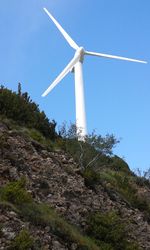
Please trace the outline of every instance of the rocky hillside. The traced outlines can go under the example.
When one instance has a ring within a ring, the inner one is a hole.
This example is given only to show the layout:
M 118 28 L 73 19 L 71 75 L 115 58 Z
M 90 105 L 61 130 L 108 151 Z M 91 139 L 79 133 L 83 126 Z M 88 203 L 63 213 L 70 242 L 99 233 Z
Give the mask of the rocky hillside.
M 82 174 L 74 160 L 62 150 L 39 143 L 28 130 L 22 127 L 12 125 L 10 121 L 1 119 L 0 124 L 0 230 L 0 249 L 44 249 L 59 250 L 108 249 L 129 249 L 150 249 L 150 210 L 149 201 L 150 193 L 149 182 L 134 175 L 128 169 L 124 170 L 118 170 L 117 166 L 113 169 L 106 166 L 97 173 L 97 178 L 91 174 Z

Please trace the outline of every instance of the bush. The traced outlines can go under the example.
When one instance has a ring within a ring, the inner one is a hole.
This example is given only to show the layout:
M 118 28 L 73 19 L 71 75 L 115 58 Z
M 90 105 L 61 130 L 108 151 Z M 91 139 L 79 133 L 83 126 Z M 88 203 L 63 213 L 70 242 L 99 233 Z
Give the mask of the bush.
M 34 128 L 38 130 L 45 136 L 53 140 L 57 137 L 57 135 L 55 131 L 56 124 L 57 123 L 53 120 L 50 122 L 43 111 L 42 112 L 39 110 L 39 106 L 34 102 L 31 99 L 27 92 L 23 93 L 21 91 L 21 85 L 19 85 L 18 88 L 18 93 L 12 91 L 7 89 L 2 86 L 0 88 L 0 115 L 2 115 L 6 117 L 14 120 L 20 125 L 25 126 L 30 128 Z
M 135 250 L 139 248 L 134 243 L 130 243 L 127 241 L 128 235 L 128 234 L 126 230 L 126 225 L 114 211 L 112 212 L 102 213 L 98 213 L 92 214 L 88 220 L 88 226 L 87 233 L 95 239 L 97 244 L 101 247 L 105 246 L 104 250 L 105 249 L 124 250 L 131 249 Z
M 140 187 L 148 186 L 146 187 L 150 188 L 150 180 L 149 180 L 143 177 L 137 176 L 136 175 L 135 180 L 136 184 Z
M 100 135 L 96 135 L 95 132 L 86 136 L 83 140 L 78 140 L 79 137 L 80 139 L 80 134 L 75 133 L 77 132 L 76 125 L 72 124 L 71 124 L 69 128 L 66 128 L 66 124 L 63 124 L 63 125 L 60 129 L 59 133 L 60 137 L 58 141 L 59 146 L 64 150 L 68 152 L 74 159 L 77 163 L 82 171 L 88 167 L 97 168 L 103 164 L 109 161 L 110 161 L 110 155 L 112 155 L 112 150 L 119 141 L 113 136 L 115 135 L 107 135 L 103 137 Z M 62 142 L 61 140 L 62 137 Z M 103 163 L 101 162 L 104 161 Z
M 33 248 L 34 242 L 32 237 L 31 237 L 29 232 L 25 229 L 23 229 L 15 238 L 12 242 L 11 245 L 12 246 L 7 249 L 12 250 L 29 250 L 32 246 Z
M 143 212 L 145 211 L 147 214 L 147 211 L 150 215 L 150 205 L 148 201 L 144 196 L 142 197 L 138 194 L 138 190 L 136 184 L 136 178 L 132 176 L 132 177 L 126 174 L 123 174 L 123 172 L 117 173 L 113 173 L 112 171 L 112 176 L 116 182 L 112 182 L 112 188 L 113 188 L 121 194 L 134 208 L 138 208 L 139 210 Z
M 51 142 L 53 141 L 43 136 L 42 133 L 35 129 L 25 129 L 24 133 L 25 131 L 25 135 L 26 134 L 34 140 L 40 143 L 41 144 L 49 151 L 53 150 L 54 144 L 54 142 Z
M 83 174 L 85 185 L 92 188 L 93 187 L 100 182 L 100 176 L 93 168 L 89 167 L 85 169 L 83 173 Z
M 128 173 L 126 174 L 131 174 L 131 172 L 127 163 L 121 158 L 115 155 L 116 156 L 112 157 L 112 169 L 116 170 L 117 171 L 122 171 Z
M 2 188 L 0 192 L 1 200 L 7 201 L 15 205 L 22 205 L 24 203 L 28 203 L 32 201 L 32 197 L 31 196 L 25 189 L 26 180 L 23 176 L 20 180 L 8 183 L 5 187 Z

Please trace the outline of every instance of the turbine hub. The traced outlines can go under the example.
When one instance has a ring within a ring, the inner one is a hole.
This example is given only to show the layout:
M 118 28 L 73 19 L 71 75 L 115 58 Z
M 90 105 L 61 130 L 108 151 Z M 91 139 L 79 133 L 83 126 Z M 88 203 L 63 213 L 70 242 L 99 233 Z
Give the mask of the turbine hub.
M 83 47 L 79 47 L 79 52 L 82 54 L 84 54 L 85 51 Z
M 83 62 L 85 53 L 85 51 L 83 47 L 79 47 L 79 49 L 75 52 L 78 53 L 80 56 L 80 60 L 79 58 L 80 62 Z

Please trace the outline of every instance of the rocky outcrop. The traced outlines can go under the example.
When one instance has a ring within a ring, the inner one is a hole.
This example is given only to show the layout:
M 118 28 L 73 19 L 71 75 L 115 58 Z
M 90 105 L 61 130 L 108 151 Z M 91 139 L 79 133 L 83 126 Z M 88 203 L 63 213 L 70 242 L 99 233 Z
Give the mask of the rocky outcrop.
M 22 132 L 18 132 L 17 130 L 12 130 L 4 123 L 0 121 L 0 186 L 3 186 L 10 181 L 18 180 L 22 176 L 26 176 L 27 180 L 27 185 L 28 193 L 29 191 L 36 202 L 45 202 L 56 209 L 69 222 L 81 228 L 85 232 L 87 225 L 87 219 L 90 213 L 97 211 L 109 211 L 113 210 L 118 211 L 123 219 L 130 222 L 128 229 L 130 232 L 130 240 L 135 240 L 142 249 L 150 249 L 150 225 L 145 219 L 144 214 L 137 209 L 133 209 L 119 194 L 115 193 L 111 194 L 101 185 L 96 186 L 94 190 L 86 186 L 83 178 L 77 166 L 71 157 L 61 151 L 50 152 L 41 144 L 33 140 Z M 10 208 L 6 210 L 4 204 L 0 204 L 0 225 L 2 225 L 0 236 L 0 249 L 7 249 L 11 241 L 18 233 L 21 229 L 26 228 L 30 231 L 31 235 L 36 239 L 38 247 L 38 240 L 43 248 L 41 249 L 63 250 L 68 249 L 73 250 L 78 249 L 76 243 L 69 244 L 51 232 L 49 227 L 42 228 L 39 226 L 36 227 L 29 222 L 25 221 L 15 212 Z

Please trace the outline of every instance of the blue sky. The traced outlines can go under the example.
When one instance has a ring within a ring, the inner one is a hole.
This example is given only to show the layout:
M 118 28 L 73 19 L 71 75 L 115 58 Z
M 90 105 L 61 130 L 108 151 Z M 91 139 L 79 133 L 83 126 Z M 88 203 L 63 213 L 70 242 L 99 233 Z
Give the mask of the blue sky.
M 70 73 L 45 99 L 40 96 L 48 86 L 69 62 L 74 55 L 74 51 L 67 43 L 43 10 L 43 6 L 47 8 L 76 42 L 87 50 L 146 60 L 149 61 L 149 65 L 92 57 L 85 58 L 84 65 L 84 75 L 87 121 L 89 134 L 94 128 L 98 134 L 104 135 L 108 133 L 112 133 L 118 138 L 122 138 L 120 144 L 115 148 L 115 153 L 122 157 L 124 157 L 132 169 L 139 168 L 143 170 L 150 167 L 150 66 L 150 1 L 148 0 L 126 0 L 122 1 L 118 0 L 78 0 L 74 1 L 68 0 L 12 0 L 0 0 L 0 83 L 13 90 L 16 90 L 18 82 L 22 82 L 22 91 L 28 91 L 32 99 L 38 103 L 50 119 L 55 119 L 59 126 L 65 121 L 70 122 L 75 122 L 74 76 Z

